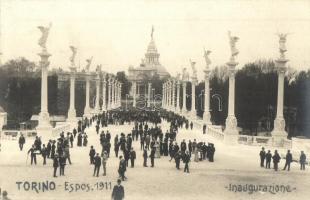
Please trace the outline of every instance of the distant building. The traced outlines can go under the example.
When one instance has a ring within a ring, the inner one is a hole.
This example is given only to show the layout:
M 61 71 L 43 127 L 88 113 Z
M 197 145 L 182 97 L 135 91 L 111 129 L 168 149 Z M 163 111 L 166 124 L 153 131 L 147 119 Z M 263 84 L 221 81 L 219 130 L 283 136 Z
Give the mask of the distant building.
M 156 74 L 162 79 L 170 76 L 170 74 L 169 74 L 164 66 L 160 64 L 159 59 L 160 54 L 158 53 L 157 48 L 154 41 L 153 35 L 154 29 L 152 28 L 151 40 L 147 48 L 144 59 L 142 59 L 140 66 L 136 67 L 135 68 L 131 66 L 128 70 L 129 74 L 128 78 L 131 83 L 132 83 L 131 94 L 132 95 L 134 91 L 134 86 L 136 86 L 136 94 L 138 95 L 147 93 L 147 85 L 146 81 L 151 79 Z

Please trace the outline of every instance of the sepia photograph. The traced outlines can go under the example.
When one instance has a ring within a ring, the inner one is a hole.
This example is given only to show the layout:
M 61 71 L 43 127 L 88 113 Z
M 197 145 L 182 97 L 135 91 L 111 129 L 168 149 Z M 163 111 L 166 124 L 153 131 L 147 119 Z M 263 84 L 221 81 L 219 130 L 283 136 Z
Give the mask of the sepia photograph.
M 196 200 L 201 199 L 224 200 L 307 200 L 310 196 L 310 0 L 85 0 L 0 0 L 0 200 Z

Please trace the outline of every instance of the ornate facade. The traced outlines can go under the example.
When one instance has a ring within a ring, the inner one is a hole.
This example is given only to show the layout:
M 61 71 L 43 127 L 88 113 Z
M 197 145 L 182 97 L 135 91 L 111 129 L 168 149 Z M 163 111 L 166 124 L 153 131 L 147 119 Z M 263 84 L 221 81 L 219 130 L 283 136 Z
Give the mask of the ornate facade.
M 156 46 L 154 41 L 153 34 L 154 29 L 152 29 L 151 40 L 148 46 L 146 51 L 145 56 L 142 60 L 140 66 L 136 67 L 137 68 L 131 67 L 128 69 L 129 75 L 128 79 L 132 84 L 131 93 L 132 97 L 135 90 L 137 95 L 144 95 L 148 93 L 147 88 L 148 90 L 148 86 L 147 81 L 151 79 L 153 76 L 157 74 L 160 78 L 160 79 L 171 76 L 170 75 L 164 66 L 160 64 L 159 59 L 160 54 L 159 54 Z M 136 88 L 132 87 L 136 86 Z

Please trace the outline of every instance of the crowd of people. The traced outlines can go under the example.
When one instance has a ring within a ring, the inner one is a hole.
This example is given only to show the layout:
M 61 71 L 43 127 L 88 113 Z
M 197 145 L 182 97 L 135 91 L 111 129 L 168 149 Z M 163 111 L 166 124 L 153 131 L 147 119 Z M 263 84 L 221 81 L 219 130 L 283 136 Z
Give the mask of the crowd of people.
M 99 177 L 101 166 L 103 170 L 102 176 L 107 176 L 107 163 L 110 157 L 114 156 L 119 159 L 118 171 L 119 177 L 118 184 L 113 189 L 113 195 L 119 195 L 114 190 L 123 190 L 120 184 L 123 181 L 127 180 L 126 173 L 130 163 L 130 168 L 135 168 L 135 159 L 141 159 L 141 165 L 144 167 L 155 167 L 155 158 L 170 157 L 169 162 L 174 161 L 176 170 L 181 170 L 181 163 L 184 162 L 184 172 L 190 173 L 189 163 L 192 161 L 197 162 L 205 161 L 214 162 L 215 148 L 214 144 L 201 141 L 181 139 L 178 135 L 179 129 L 193 129 L 193 122 L 190 122 L 184 117 L 168 111 L 146 111 L 132 110 L 128 111 L 120 110 L 116 110 L 101 113 L 90 118 L 84 118 L 78 122 L 77 127 L 73 129 L 72 133 L 61 133 L 59 138 L 49 140 L 47 144 L 42 144 L 41 137 L 36 137 L 32 146 L 27 153 L 30 154 L 31 164 L 37 164 L 36 156 L 41 155 L 43 158 L 43 165 L 46 165 L 46 160 L 50 158 L 53 162 L 53 176 L 57 178 L 57 171 L 59 168 L 59 176 L 64 176 L 67 163 L 72 164 L 70 156 L 70 148 L 87 147 L 88 145 L 88 136 L 84 130 L 94 124 L 96 132 L 101 149 L 95 149 L 92 143 L 89 149 L 89 164 L 93 166 L 93 176 Z M 272 159 L 274 168 L 277 172 L 281 157 L 276 149 L 272 156 L 270 149 L 266 152 L 263 147 L 260 154 L 260 166 L 270 169 Z M 110 125 L 122 125 L 126 123 L 132 126 L 132 130 L 125 133 L 113 133 L 114 138 L 107 127 Z M 285 164 L 283 170 L 290 170 L 290 165 L 293 160 L 292 153 L 288 150 L 285 159 Z M 302 151 L 299 160 L 301 170 L 305 170 L 306 156 Z M 26 139 L 22 134 L 19 139 L 19 148 L 22 152 Z M 142 158 L 137 158 L 137 154 L 133 144 L 134 142 L 138 143 L 139 148 L 137 150 L 142 152 Z M 164 131 L 161 126 L 163 121 L 169 124 Z M 203 126 L 203 133 L 206 134 L 206 126 Z M 76 140 L 76 147 L 73 142 Z

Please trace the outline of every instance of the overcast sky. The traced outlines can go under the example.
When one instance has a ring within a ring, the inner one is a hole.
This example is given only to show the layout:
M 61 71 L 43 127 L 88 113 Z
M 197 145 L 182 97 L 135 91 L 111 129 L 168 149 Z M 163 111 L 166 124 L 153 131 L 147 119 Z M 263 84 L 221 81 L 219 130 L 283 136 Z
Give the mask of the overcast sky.
M 203 47 L 212 51 L 210 56 L 213 66 L 225 64 L 229 59 L 230 51 L 227 31 L 231 30 L 234 35 L 240 37 L 237 47 L 240 51 L 238 58 L 240 68 L 245 63 L 262 58 L 278 58 L 278 41 L 277 32 L 287 32 L 291 33 L 287 38 L 287 56 L 290 60 L 289 65 L 297 69 L 308 69 L 310 65 L 310 1 L 306 0 L 284 1 L 252 1 L 248 0 L 222 1 L 184 1 L 180 0 L 150 1 L 138 1 L 68 0 L 1 0 L 1 40 L 2 62 L 22 56 L 38 63 L 40 49 L 37 43 L 41 35 L 37 26 L 42 25 L 47 26 L 51 21 L 53 25 L 47 43 L 48 51 L 52 54 L 50 58 L 51 68 L 61 67 L 66 70 L 70 64 L 69 58 L 71 53 L 68 45 L 75 45 L 78 49 L 76 63 L 84 67 L 86 58 L 94 56 L 92 70 L 96 64 L 102 64 L 104 69 L 109 72 L 127 71 L 129 65 L 138 66 L 150 40 L 151 26 L 155 26 L 154 39 L 160 54 L 160 61 L 173 76 L 184 67 L 189 67 L 189 58 L 197 62 L 198 73 L 204 68 Z

